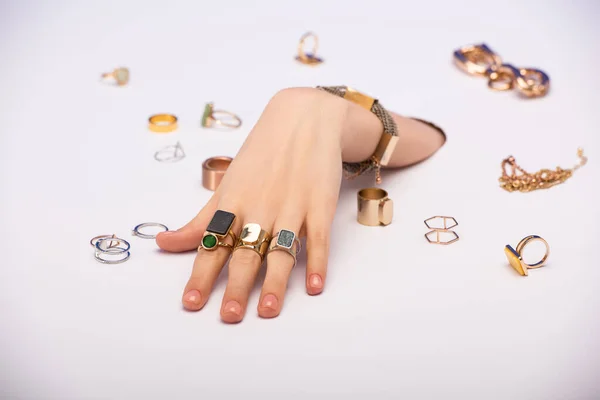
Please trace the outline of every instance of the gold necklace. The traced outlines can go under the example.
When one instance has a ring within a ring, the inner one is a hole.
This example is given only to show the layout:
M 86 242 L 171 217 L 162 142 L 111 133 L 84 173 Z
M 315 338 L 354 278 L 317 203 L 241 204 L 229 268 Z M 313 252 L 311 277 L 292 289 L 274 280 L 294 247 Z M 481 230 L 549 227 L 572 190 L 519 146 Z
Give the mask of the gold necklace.
M 557 166 L 556 170 L 543 169 L 533 174 L 529 173 L 520 167 L 516 162 L 515 158 L 511 156 L 503 160 L 501 165 L 502 169 L 502 175 L 499 179 L 502 188 L 510 192 L 516 191 L 527 192 L 540 189 L 546 189 L 564 182 L 571 177 L 574 172 L 587 163 L 587 157 L 583 154 L 583 149 L 579 148 L 576 153 L 579 159 L 578 163 L 571 169 L 563 169 Z M 510 174 L 508 174 L 506 168 L 508 165 L 510 168 Z

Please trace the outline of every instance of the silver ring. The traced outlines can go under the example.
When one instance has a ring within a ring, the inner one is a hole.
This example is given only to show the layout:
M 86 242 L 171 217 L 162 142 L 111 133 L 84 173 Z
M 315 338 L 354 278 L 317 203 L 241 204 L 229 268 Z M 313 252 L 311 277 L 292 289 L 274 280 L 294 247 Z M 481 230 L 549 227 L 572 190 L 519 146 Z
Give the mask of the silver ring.
M 294 232 L 286 229 L 283 229 L 277 232 L 271 241 L 267 253 L 268 254 L 274 251 L 283 251 L 289 254 L 293 257 L 294 261 L 293 267 L 295 267 L 297 260 L 297 256 L 301 249 L 301 243 Z
M 176 162 L 182 160 L 186 156 L 184 151 L 179 141 L 175 145 L 167 146 L 160 150 L 155 153 L 154 156 L 155 160 L 161 162 Z M 166 151 L 170 153 L 167 157 L 161 155 L 161 154 L 165 155 Z
M 137 236 L 141 238 L 148 239 L 152 239 L 156 238 L 156 235 L 149 234 L 145 234 L 141 232 L 140 231 L 141 228 L 152 226 L 164 228 L 164 232 L 169 230 L 167 226 L 163 224 L 154 222 L 147 222 L 138 225 L 134 227 L 132 231 L 132 235 Z
M 106 238 L 116 239 L 116 237 L 113 233 L 112 235 L 101 235 L 94 237 L 91 239 L 90 240 L 90 245 L 93 247 L 95 247 L 97 241 L 101 239 Z M 112 243 L 108 246 L 111 247 L 115 247 Z M 118 243 L 115 245 L 119 245 L 120 243 L 119 241 L 115 240 Z
M 116 237 L 112 237 L 108 237 L 100 238 L 96 241 L 95 248 L 95 252 L 94 256 L 98 262 L 106 264 L 118 264 L 123 262 L 129 259 L 130 255 L 130 244 L 126 240 Z M 125 255 L 121 258 L 113 260 L 102 258 L 102 255 L 109 255 L 113 256 L 123 254 Z M 105 248 L 102 247 L 102 243 L 106 241 L 111 243 L 113 240 L 117 241 L 119 244 L 115 246 L 109 245 L 109 247 Z M 123 246 L 119 245 L 123 244 Z

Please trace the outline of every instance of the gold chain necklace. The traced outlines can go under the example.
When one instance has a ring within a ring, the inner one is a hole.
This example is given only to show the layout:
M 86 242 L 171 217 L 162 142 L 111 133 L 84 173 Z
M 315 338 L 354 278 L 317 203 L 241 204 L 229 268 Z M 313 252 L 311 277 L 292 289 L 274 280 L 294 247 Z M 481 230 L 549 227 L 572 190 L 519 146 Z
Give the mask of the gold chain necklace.
M 533 174 L 529 173 L 520 167 L 516 162 L 515 158 L 511 156 L 503 160 L 501 165 L 502 169 L 502 175 L 499 180 L 502 188 L 510 192 L 516 191 L 527 192 L 540 189 L 546 189 L 564 182 L 572 176 L 572 173 L 587 163 L 587 157 L 583 154 L 583 149 L 579 148 L 576 153 L 579 159 L 578 163 L 571 169 L 563 169 L 557 166 L 556 170 L 543 169 Z M 510 167 L 510 174 L 507 173 L 506 166 Z

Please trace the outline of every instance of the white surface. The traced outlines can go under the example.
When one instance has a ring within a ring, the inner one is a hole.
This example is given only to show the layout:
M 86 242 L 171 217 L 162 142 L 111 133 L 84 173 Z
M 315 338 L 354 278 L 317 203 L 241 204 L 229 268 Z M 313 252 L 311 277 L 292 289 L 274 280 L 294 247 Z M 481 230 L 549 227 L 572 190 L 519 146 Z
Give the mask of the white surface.
M 598 3 L 591 1 L 561 2 L 415 2 L 353 1 L 237 2 L 18 2 L 0 4 L 1 259 L 0 276 L 0 397 L 10 399 L 294 399 L 299 398 L 326 399 L 596 399 L 600 397 L 600 363 L 598 238 L 600 101 Z M 94 261 L 88 239 L 98 234 L 113 232 L 128 238 L 131 227 L 143 221 L 160 221 L 175 229 L 188 221 L 211 195 L 200 186 L 202 160 L 217 154 L 234 155 L 271 95 L 281 87 L 346 83 L 378 97 L 387 108 L 440 123 L 450 137 L 446 145 L 433 159 L 412 169 L 385 175 L 385 187 L 395 201 L 395 222 L 389 227 L 375 230 L 355 224 L 355 191 L 370 181 L 345 183 L 335 223 L 328 282 L 323 296 L 305 295 L 303 260 L 292 276 L 285 307 L 279 319 L 261 320 L 254 312 L 259 290 L 254 292 L 243 324 L 222 325 L 217 314 L 226 279 L 222 276 L 208 305 L 199 314 L 182 311 L 180 297 L 195 254 L 160 254 L 153 242 L 131 237 L 132 257 L 125 265 L 105 266 Z M 451 53 L 457 46 L 484 41 L 514 65 L 541 67 L 552 77 L 552 92 L 546 99 L 529 101 L 487 90 L 485 80 L 466 76 L 451 65 Z M 506 193 L 497 186 L 501 160 L 511 153 L 529 170 L 573 165 L 577 146 L 584 146 L 591 162 L 564 185 L 531 194 Z M 502 246 L 535 233 L 547 238 L 552 251 L 548 266 L 522 279 L 507 265 Z M 198 128 L 203 105 L 208 101 L 239 114 L 245 121 L 241 130 L 218 134 Z M 423 220 L 438 213 L 457 217 L 460 241 L 448 247 L 427 245 Z M 306 68 L 293 61 L 297 40 L 308 29 L 320 34 L 323 66 Z M 172 112 L 180 117 L 180 131 L 167 135 L 150 134 L 145 119 L 156 112 Z M 181 164 L 159 164 L 151 157 L 157 149 L 180 140 L 188 156 Z M 119 89 L 98 82 L 99 74 L 121 65 L 131 68 L 131 85 Z

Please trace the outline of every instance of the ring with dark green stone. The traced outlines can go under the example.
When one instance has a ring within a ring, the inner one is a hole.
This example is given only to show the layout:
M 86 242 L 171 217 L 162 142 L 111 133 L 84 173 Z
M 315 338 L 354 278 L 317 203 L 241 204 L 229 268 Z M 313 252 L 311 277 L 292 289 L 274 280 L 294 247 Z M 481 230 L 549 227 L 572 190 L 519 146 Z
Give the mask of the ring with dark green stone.
M 235 245 L 236 241 L 236 235 L 230 232 L 236 217 L 233 213 L 221 210 L 217 210 L 210 221 L 198 250 L 203 249 L 210 251 L 214 251 L 219 247 L 225 247 L 229 249 L 233 249 L 233 245 L 225 242 L 227 235 L 231 236 Z

